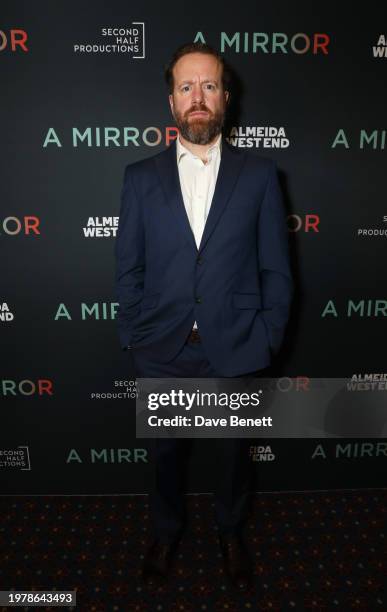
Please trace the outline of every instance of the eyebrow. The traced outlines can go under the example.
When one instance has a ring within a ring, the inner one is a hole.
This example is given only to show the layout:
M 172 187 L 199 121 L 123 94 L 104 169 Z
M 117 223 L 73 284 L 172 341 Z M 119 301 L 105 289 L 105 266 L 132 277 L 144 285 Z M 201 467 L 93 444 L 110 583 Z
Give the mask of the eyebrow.
M 191 84 L 195 81 L 189 80 L 184 80 L 180 82 L 179 85 L 180 86 L 184 84 Z M 215 79 L 207 79 L 201 82 L 205 83 L 212 82 L 218 84 L 218 83 L 217 79 L 213 78 Z

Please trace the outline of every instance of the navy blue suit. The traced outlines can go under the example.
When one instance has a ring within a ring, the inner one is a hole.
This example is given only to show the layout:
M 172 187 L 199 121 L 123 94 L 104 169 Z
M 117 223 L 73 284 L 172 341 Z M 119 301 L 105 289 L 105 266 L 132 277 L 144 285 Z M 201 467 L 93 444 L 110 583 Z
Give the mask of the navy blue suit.
M 275 161 L 232 146 L 223 138 L 220 166 L 214 194 L 199 249 L 196 245 L 186 212 L 179 180 L 175 143 L 159 154 L 126 167 L 122 193 L 119 226 L 115 245 L 117 298 L 119 303 L 118 319 L 121 347 L 130 350 L 137 377 L 198 378 L 256 375 L 270 364 L 271 358 L 279 349 L 287 322 L 292 293 L 292 283 L 289 265 L 287 229 Z M 238 532 L 246 519 L 252 466 L 248 453 L 248 439 L 210 439 L 212 463 L 220 468 L 215 485 L 215 511 L 220 533 Z M 160 539 L 176 537 L 184 526 L 183 479 L 189 439 L 154 439 L 154 468 L 150 502 L 156 534 Z M 196 319 L 201 342 L 193 343 L 186 340 Z
M 289 265 L 287 228 L 275 162 L 244 149 L 233 147 L 223 137 L 221 161 L 214 194 L 201 242 L 197 248 L 185 209 L 179 181 L 175 142 L 162 152 L 150 158 L 126 166 L 122 193 L 119 226 L 115 246 L 119 333 L 122 349 L 148 347 L 157 361 L 165 364 L 177 355 L 196 319 L 204 348 L 210 362 L 221 376 L 231 377 L 265 368 L 280 347 L 288 317 L 292 293 L 292 283 Z

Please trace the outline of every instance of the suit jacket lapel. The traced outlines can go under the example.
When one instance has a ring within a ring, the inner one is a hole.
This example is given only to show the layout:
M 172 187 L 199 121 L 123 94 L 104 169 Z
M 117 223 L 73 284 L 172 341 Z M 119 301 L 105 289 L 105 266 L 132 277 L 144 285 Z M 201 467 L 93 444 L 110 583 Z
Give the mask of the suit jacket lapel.
M 168 148 L 159 155 L 154 158 L 159 176 L 159 178 L 162 184 L 166 200 L 175 215 L 179 228 L 195 250 L 196 248 L 195 239 L 186 212 L 181 189 L 177 165 L 176 142 L 174 141 Z
M 215 228 L 227 204 L 235 186 L 243 164 L 245 159 L 245 152 L 230 145 L 222 136 L 222 148 L 221 159 L 214 194 L 199 247 L 199 253 L 203 250 Z
M 176 155 L 176 144 L 175 140 L 162 154 L 154 158 L 161 183 L 162 183 L 167 203 L 171 208 L 175 216 L 180 229 L 197 253 L 202 251 L 214 230 L 219 219 L 231 195 L 236 183 L 245 158 L 244 152 L 232 146 L 222 136 L 222 148 L 221 159 L 214 194 L 200 244 L 197 250 L 195 239 L 186 212 L 180 184 Z

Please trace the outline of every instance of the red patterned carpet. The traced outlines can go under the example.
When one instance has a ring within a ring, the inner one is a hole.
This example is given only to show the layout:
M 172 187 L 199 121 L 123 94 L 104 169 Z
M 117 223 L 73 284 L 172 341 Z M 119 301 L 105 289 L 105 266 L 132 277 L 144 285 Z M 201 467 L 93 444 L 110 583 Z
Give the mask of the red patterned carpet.
M 387 610 L 387 490 L 349 490 L 309 493 L 261 493 L 254 496 L 253 511 L 245 532 L 254 564 L 254 586 L 243 595 L 234 594 L 225 581 L 217 538 L 211 495 L 187 496 L 189 525 L 180 544 L 169 584 L 164 588 L 153 589 L 142 584 L 139 575 L 142 558 L 149 542 L 146 496 L 100 496 L 0 497 L 1 526 L 0 531 L 0 590 L 77 590 L 77 612 L 131 611 L 172 612 L 234 612 L 257 610 L 279 611 L 288 610 L 358 610 L 370 612 Z M 25 607 L 17 609 L 41 610 L 72 609 L 48 607 Z

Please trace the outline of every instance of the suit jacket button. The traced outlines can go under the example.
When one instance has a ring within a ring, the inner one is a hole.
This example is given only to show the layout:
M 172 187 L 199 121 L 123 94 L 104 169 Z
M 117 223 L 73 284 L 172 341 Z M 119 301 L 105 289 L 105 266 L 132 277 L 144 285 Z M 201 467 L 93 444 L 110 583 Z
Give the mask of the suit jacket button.
M 195 298 L 196 303 L 200 303 L 202 302 L 202 298 L 200 297 L 196 297 L 196 300 Z
M 198 255 L 196 262 L 197 260 L 197 264 L 201 264 L 203 263 L 203 259 L 199 256 Z

